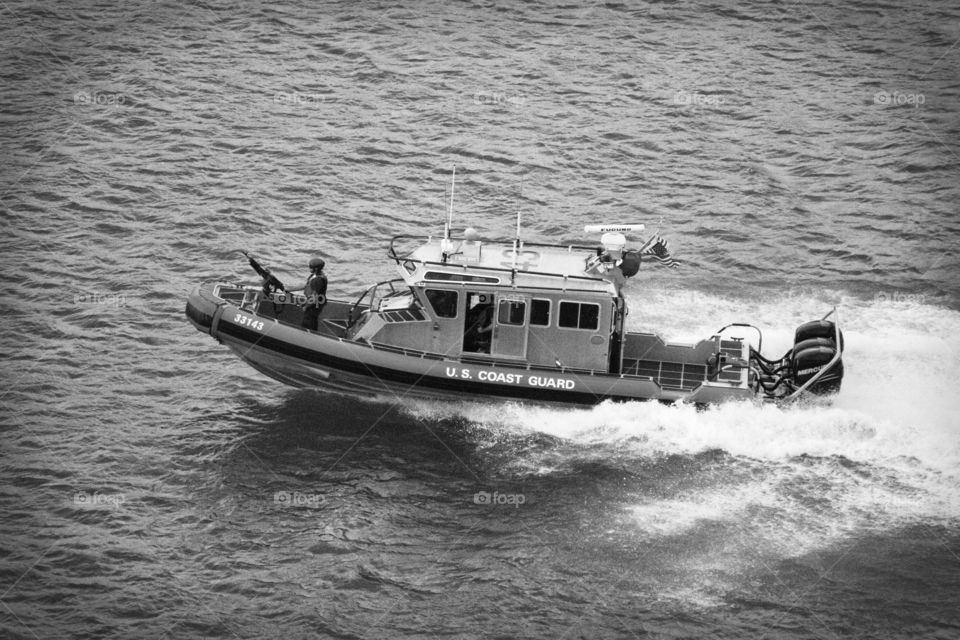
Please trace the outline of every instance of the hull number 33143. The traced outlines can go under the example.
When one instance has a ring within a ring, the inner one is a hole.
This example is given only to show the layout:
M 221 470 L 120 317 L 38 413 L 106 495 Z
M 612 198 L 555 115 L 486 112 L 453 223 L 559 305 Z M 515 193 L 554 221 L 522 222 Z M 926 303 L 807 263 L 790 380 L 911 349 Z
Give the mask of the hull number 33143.
M 262 331 L 265 322 L 256 320 L 253 318 L 239 313 L 234 316 L 234 322 L 240 325 L 249 327 L 258 331 Z

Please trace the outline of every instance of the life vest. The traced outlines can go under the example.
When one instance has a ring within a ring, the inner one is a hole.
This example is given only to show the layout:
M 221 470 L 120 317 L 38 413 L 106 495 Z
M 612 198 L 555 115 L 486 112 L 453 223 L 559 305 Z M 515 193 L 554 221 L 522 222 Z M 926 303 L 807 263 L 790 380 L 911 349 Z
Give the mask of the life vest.
M 311 274 L 308 278 L 304 290 L 304 295 L 307 296 L 307 302 L 308 306 L 314 306 L 318 308 L 322 308 L 326 301 L 327 277 L 322 274 Z

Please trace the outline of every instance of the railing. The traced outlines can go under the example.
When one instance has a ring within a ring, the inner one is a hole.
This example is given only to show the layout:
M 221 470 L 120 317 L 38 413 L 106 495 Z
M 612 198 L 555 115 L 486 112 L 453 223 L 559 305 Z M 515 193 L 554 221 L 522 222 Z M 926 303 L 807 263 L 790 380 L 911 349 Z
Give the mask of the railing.
M 716 336 L 722 337 L 722 334 L 728 329 L 734 327 L 749 328 L 756 331 L 758 338 L 758 345 L 756 349 L 757 353 L 762 352 L 762 342 L 763 338 L 761 330 L 755 326 L 747 323 L 741 323 L 732 323 L 725 326 L 715 333 Z
M 250 288 L 244 288 L 244 295 L 242 300 L 239 305 L 239 308 L 243 310 L 256 312 L 258 303 L 259 303 L 261 296 L 261 289 L 252 287 Z
M 357 312 L 358 308 L 362 306 L 364 300 L 368 297 L 371 299 L 367 305 L 368 309 L 375 309 L 377 305 L 383 298 L 402 293 L 394 285 L 397 283 L 402 283 L 406 289 L 405 282 L 400 278 L 382 281 L 369 286 L 357 299 L 350 309 L 346 328 L 348 331 L 354 326 L 361 316 L 363 312 Z M 384 296 L 377 296 L 378 289 L 385 285 L 390 287 L 390 293 Z
M 404 234 L 394 236 L 391 240 L 388 252 L 388 256 L 398 262 L 407 259 L 412 251 L 402 256 L 397 256 L 395 244 L 398 240 L 409 240 L 430 241 L 432 236 L 423 236 Z M 540 247 L 566 249 L 569 253 L 575 250 L 581 250 L 593 252 L 598 248 L 593 246 L 569 244 L 568 245 L 547 243 L 524 242 L 523 247 Z M 513 239 L 489 239 L 482 242 L 493 244 L 501 244 L 512 245 L 514 241 Z
M 347 341 L 374 349 L 422 359 L 447 360 L 453 362 L 488 366 L 494 368 L 499 367 L 518 368 L 530 371 L 547 371 L 555 373 L 564 373 L 590 375 L 598 375 L 626 377 L 622 374 L 612 374 L 608 371 L 571 367 L 563 367 L 559 368 L 547 365 L 541 365 L 488 358 L 478 358 L 463 354 L 459 356 L 451 356 L 446 354 L 396 346 L 366 339 L 354 340 L 347 338 L 340 338 L 341 341 Z M 646 378 L 644 376 L 625 376 L 630 377 Z
M 421 236 L 405 235 L 400 235 L 392 237 L 387 255 L 402 267 L 405 262 L 428 266 L 432 265 L 447 268 L 458 266 L 464 270 L 477 271 L 483 271 L 506 274 L 513 274 L 515 270 L 509 267 L 494 267 L 471 264 L 456 265 L 451 263 L 409 258 L 414 250 L 402 255 L 397 254 L 395 243 L 399 240 L 409 239 L 430 240 Z M 529 270 L 523 270 L 523 275 L 530 275 L 550 277 L 565 280 L 576 280 L 588 282 L 605 281 L 601 278 L 573 275 L 564 275 L 555 273 Z M 573 250 L 595 252 L 598 248 L 581 245 L 563 245 L 543 243 L 529 243 L 525 242 L 522 247 L 542 247 L 560 249 L 566 249 L 569 253 Z M 513 241 L 495 240 L 489 240 L 485 242 L 509 244 Z

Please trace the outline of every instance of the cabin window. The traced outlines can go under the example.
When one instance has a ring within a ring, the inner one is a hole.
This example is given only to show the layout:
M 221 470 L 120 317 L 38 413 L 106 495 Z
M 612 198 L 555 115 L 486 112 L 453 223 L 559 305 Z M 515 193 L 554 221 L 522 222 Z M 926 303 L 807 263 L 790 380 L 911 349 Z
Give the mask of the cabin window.
M 425 294 L 433 309 L 437 316 L 443 318 L 453 318 L 457 316 L 458 300 L 458 292 L 449 290 L 427 289 Z
M 457 273 L 431 271 L 427 271 L 423 277 L 427 280 L 441 281 L 462 282 L 482 283 L 497 284 L 500 282 L 500 278 Z
M 500 302 L 498 317 L 498 324 L 503 325 L 524 325 L 526 303 L 522 301 L 515 301 L 505 300 Z
M 558 323 L 560 327 L 567 328 L 573 328 L 591 330 L 597 330 L 599 327 L 599 314 L 600 308 L 598 304 L 570 302 L 561 302 L 560 305 Z
M 550 323 L 550 301 L 542 299 L 533 299 L 531 303 L 530 325 L 548 326 Z

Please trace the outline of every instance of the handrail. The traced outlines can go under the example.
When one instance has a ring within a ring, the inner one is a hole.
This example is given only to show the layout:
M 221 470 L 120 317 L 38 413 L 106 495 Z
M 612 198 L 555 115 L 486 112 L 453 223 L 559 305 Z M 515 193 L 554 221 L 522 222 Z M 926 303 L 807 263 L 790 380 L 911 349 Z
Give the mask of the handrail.
M 406 282 L 401 278 L 393 278 L 395 279 L 381 281 L 369 286 L 357 299 L 351 307 L 348 316 L 346 331 L 350 330 L 359 318 L 359 314 L 355 316 L 356 311 L 366 297 L 370 294 L 370 301 L 369 308 L 373 309 L 373 304 L 375 299 L 374 295 L 377 289 L 384 284 L 389 285 L 392 293 L 397 293 L 393 283 Z
M 756 326 L 746 323 L 740 323 L 738 322 L 729 324 L 717 331 L 715 335 L 721 337 L 724 331 L 732 327 L 741 327 L 754 329 L 758 335 L 758 343 L 757 352 L 762 351 L 762 342 L 763 338 L 761 330 Z
M 238 307 L 243 310 L 250 311 L 250 307 L 254 307 L 252 313 L 256 313 L 256 303 L 259 302 L 260 296 L 260 289 L 256 287 L 244 287 L 244 295 Z
M 397 240 L 412 238 L 423 238 L 420 236 L 402 235 L 392 237 L 387 255 L 399 265 L 403 262 L 409 262 L 429 266 L 436 266 L 446 268 L 459 268 L 465 271 L 484 271 L 505 274 L 513 274 L 514 270 L 507 267 L 495 267 L 470 264 L 463 264 L 459 265 L 447 262 L 410 258 L 412 251 L 403 255 L 397 255 L 394 244 Z M 603 278 L 577 275 L 567 275 L 541 271 L 523 270 L 522 274 L 560 279 L 565 281 L 572 280 L 591 282 L 610 282 Z M 573 249 L 589 251 L 595 251 L 596 247 L 591 247 L 576 245 L 559 245 L 540 243 L 525 243 L 524 246 L 530 246 Z
M 403 256 L 398 256 L 395 248 L 395 244 L 398 240 L 407 239 L 431 240 L 432 236 L 425 236 L 406 234 L 400 234 L 391 238 L 388 251 L 388 256 L 396 261 L 407 259 L 409 253 Z M 597 251 L 597 246 L 570 244 L 538 243 L 537 242 L 524 242 L 523 246 L 559 248 L 570 251 L 574 249 L 588 251 Z M 513 245 L 514 239 L 487 239 L 482 241 L 490 244 L 496 243 L 508 245 Z
M 399 264 L 400 260 L 406 259 L 406 256 L 398 256 L 396 253 L 395 244 L 398 240 L 412 238 L 419 238 L 422 236 L 417 236 L 403 234 L 397 235 L 391 238 L 388 249 L 388 257 L 395 260 Z
M 834 356 L 826 366 L 819 371 L 803 385 L 790 395 L 786 397 L 785 401 L 792 401 L 823 376 L 832 369 L 841 357 L 840 329 L 839 316 L 837 312 L 837 307 L 832 307 L 834 308 L 821 319 L 825 320 L 832 315 L 836 316 L 834 322 L 835 330 L 835 337 L 836 351 Z
M 459 357 L 437 352 L 426 351 L 391 345 L 384 343 L 365 339 L 359 340 L 346 339 L 353 343 L 377 350 L 401 354 L 406 356 L 444 360 L 457 363 L 488 366 L 495 368 L 499 366 L 509 368 L 550 372 L 562 374 L 575 374 L 617 377 L 623 377 L 623 374 L 615 374 L 607 371 L 583 368 L 565 367 L 559 369 L 551 366 L 501 360 L 493 358 L 489 359 L 475 359 L 464 353 Z M 629 376 L 653 380 L 647 376 L 634 376 Z
M 465 270 L 480 270 L 511 273 L 512 269 L 504 267 L 494 267 L 475 265 L 453 265 L 450 263 L 446 263 L 428 260 L 422 260 L 405 258 L 406 261 L 418 263 L 425 265 L 434 265 L 446 267 L 461 267 Z M 593 282 L 609 282 L 601 278 L 597 278 L 585 276 L 568 275 L 546 272 L 525 270 L 521 272 L 526 275 L 535 275 L 552 277 L 562 279 L 583 280 Z

